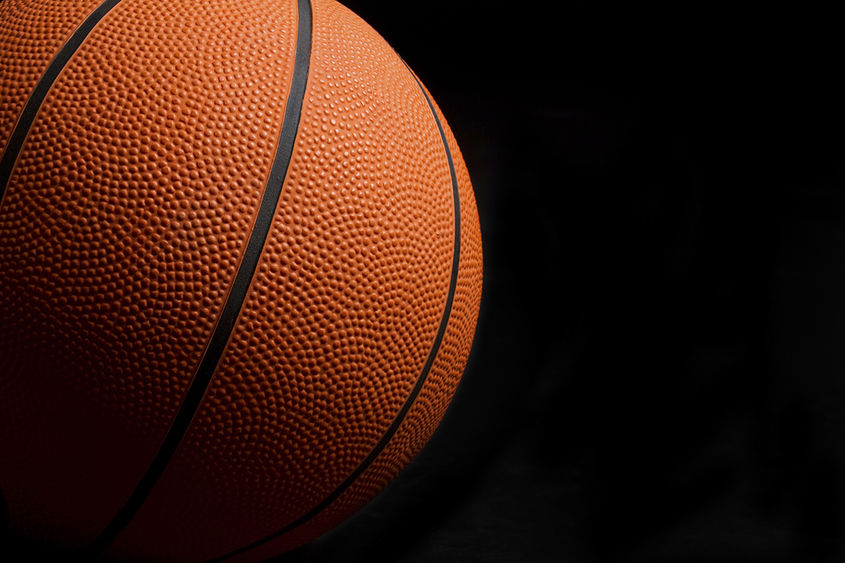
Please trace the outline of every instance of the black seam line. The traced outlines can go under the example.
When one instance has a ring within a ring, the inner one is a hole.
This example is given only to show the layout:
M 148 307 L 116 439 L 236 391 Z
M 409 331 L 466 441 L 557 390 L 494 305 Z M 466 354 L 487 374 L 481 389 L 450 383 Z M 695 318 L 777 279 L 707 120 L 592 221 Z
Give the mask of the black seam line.
M 63 69 L 99 21 L 115 7 L 122 0 L 107 0 L 93 10 L 58 52 L 50 63 L 35 87 L 19 117 L 16 125 L 6 145 L 0 164 L 0 204 L 2 204 L 3 197 L 14 167 L 20 152 L 37 114 L 49 91 Z
M 220 557 L 213 559 L 208 563 L 220 561 L 243 553 L 277 538 L 304 524 L 330 505 L 360 477 L 387 445 L 401 424 L 420 391 L 430 371 L 441 345 L 449 320 L 456 289 L 460 258 L 461 226 L 459 189 L 452 155 L 445 132 L 431 100 L 418 78 L 408 69 L 422 91 L 437 125 L 446 154 L 450 171 L 454 206 L 455 230 L 453 256 L 450 284 L 443 315 L 431 351 L 414 387 L 401 409 L 378 443 L 365 459 L 347 478 L 344 482 L 315 507 L 295 521 L 276 532 Z
M 311 13 L 309 0 L 298 0 L 299 24 L 293 75 L 287 106 L 274 160 L 251 234 L 238 271 L 216 327 L 183 402 L 156 456 L 128 500 L 100 535 L 87 549 L 88 553 L 94 555 L 106 548 L 128 524 L 139 510 L 179 446 L 202 400 L 232 332 L 262 252 L 284 184 L 298 131 L 308 76 L 311 46 Z

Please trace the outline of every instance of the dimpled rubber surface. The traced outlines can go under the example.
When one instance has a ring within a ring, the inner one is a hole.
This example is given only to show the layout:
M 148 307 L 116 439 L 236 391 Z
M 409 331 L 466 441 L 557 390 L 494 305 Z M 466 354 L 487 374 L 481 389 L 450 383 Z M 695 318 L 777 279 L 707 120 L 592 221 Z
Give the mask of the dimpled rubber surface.
M 307 513 L 333 492 L 373 450 L 402 407 L 421 374 L 444 313 L 452 270 L 455 221 L 451 179 L 446 153 L 434 117 L 416 81 L 392 49 L 365 23 L 335 2 L 313 2 L 313 42 L 310 72 L 297 144 L 265 250 L 228 347 L 186 437 L 141 510 L 107 553 L 119 557 L 208 558 L 221 556 L 276 531 Z M 309 540 L 366 503 L 427 440 L 440 418 L 463 369 L 472 336 L 480 289 L 480 247 L 474 208 L 471 204 L 463 237 L 469 244 L 449 329 L 434 368 L 407 422 L 382 462 L 329 517 L 307 528 Z M 267 555 L 281 552 L 294 544 L 282 540 Z M 472 189 L 462 167 L 463 193 Z
M 227 561 L 259 561 L 304 544 L 339 524 L 377 495 L 423 447 L 427 443 L 443 416 L 461 377 L 471 348 L 481 300 L 483 270 L 481 236 L 478 214 L 469 175 L 456 141 L 441 112 L 435 107 L 446 136 L 453 159 L 459 188 L 461 212 L 461 244 L 460 263 L 454 300 L 446 332 L 434 363 L 422 389 L 393 438 L 372 464 L 346 492 L 309 522 L 279 537 L 247 551 Z
M 42 73 L 57 52 L 88 14 L 99 4 L 102 0 L 69 0 L 37 3 L 23 0 L 3 0 L 0 4 L 0 101 L 0 155 L 4 149 L 20 113 Z
M 0 460 L 0 478 L 9 506 L 12 528 L 41 536 L 56 536 L 72 546 L 87 542 L 99 533 L 130 494 L 160 445 L 201 358 L 240 261 L 275 152 L 292 71 L 297 14 L 293 3 L 270 0 L 189 1 L 124 0 L 100 21 L 58 77 L 38 113 L 15 166 L 0 207 L 0 429 Z M 39 3 L 45 22 L 30 29 L 36 35 L 65 0 Z M 30 60 L 40 73 L 47 60 Z

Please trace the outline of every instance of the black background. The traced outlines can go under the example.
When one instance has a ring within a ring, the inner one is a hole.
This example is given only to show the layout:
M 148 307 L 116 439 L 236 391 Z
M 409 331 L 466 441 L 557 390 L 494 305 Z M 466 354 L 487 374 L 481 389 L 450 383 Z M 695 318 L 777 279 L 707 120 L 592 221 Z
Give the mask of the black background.
M 845 561 L 840 539 L 845 519 L 845 196 L 843 177 L 842 47 L 834 16 L 805 4 L 790 8 L 680 3 L 669 6 L 626 4 L 360 0 L 345 2 L 390 42 L 430 88 L 456 134 L 472 177 L 481 217 L 485 257 L 485 294 L 473 353 L 455 401 L 430 445 L 375 502 L 340 528 L 281 561 L 513 562 Z

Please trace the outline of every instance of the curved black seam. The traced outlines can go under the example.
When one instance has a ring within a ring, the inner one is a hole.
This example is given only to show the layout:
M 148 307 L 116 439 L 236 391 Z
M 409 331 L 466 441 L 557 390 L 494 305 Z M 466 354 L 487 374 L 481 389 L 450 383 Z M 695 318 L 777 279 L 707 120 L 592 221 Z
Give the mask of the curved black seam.
M 19 117 L 15 127 L 7 143 L 0 161 L 0 204 L 2 204 L 3 197 L 14 167 L 20 152 L 37 114 L 49 91 L 61 72 L 99 21 L 117 5 L 122 0 L 107 0 L 92 11 L 58 52 L 50 63 L 35 87 Z
M 253 228 L 239 268 L 219 320 L 181 406 L 157 454 L 127 501 L 100 535 L 86 550 L 91 556 L 99 553 L 108 546 L 129 523 L 147 498 L 180 444 L 202 400 L 232 332 L 265 244 L 288 170 L 299 126 L 309 70 L 311 43 L 311 9 L 309 0 L 298 0 L 299 24 L 293 74 L 287 106 L 275 156 Z
M 350 487 L 371 464 L 387 445 L 399 427 L 415 400 L 427 378 L 441 345 L 449 320 L 457 284 L 460 258 L 461 229 L 460 196 L 453 158 L 444 129 L 431 100 L 418 78 L 408 69 L 422 91 L 437 125 L 447 158 L 451 177 L 455 223 L 454 249 L 449 289 L 440 325 L 428 357 L 413 389 L 397 415 L 378 443 L 359 466 L 330 494 L 307 513 L 278 531 L 222 556 L 212 559 L 209 563 L 220 561 L 243 553 L 279 537 L 304 524 L 325 509 Z

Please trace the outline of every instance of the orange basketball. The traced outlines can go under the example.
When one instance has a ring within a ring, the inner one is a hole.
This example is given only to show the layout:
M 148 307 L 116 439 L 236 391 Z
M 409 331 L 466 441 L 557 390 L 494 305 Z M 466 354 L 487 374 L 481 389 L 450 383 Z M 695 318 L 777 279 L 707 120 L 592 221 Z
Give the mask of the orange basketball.
M 454 137 L 430 95 L 396 53 L 365 23 L 334 0 L 4 0 L 0 5 L 0 491 L 14 533 L 47 540 L 84 555 L 131 560 L 260 560 L 310 541 L 354 513 L 386 485 L 429 439 L 448 405 L 467 360 L 477 319 L 482 279 L 481 235 L 470 180 Z

